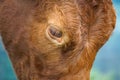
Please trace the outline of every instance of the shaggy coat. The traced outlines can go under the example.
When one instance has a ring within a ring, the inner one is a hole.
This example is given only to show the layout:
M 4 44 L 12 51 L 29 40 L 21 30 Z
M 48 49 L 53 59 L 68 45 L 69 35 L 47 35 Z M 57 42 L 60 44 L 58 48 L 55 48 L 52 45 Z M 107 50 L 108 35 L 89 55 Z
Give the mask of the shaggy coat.
M 90 71 L 96 55 L 96 53 L 108 39 L 110 36 L 115 26 L 116 18 L 113 6 L 112 5 L 112 1 L 110 0 L 0 0 L 0 33 L 2 37 L 5 47 L 11 60 L 16 73 L 19 80 L 89 80 L 90 76 Z

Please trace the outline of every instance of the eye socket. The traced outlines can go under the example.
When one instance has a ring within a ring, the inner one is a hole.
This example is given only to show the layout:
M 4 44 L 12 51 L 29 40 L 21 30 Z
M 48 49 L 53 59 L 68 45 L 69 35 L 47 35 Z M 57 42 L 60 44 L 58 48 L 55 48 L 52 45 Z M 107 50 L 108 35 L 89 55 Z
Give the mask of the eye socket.
M 58 26 L 52 25 L 48 25 L 47 29 L 46 30 L 46 37 L 51 41 L 57 45 L 62 45 L 64 42 L 65 35 L 63 35 L 62 28 L 61 30 Z
M 50 26 L 49 29 L 49 34 L 54 37 L 59 38 L 63 37 L 62 36 L 62 31 L 59 30 L 52 26 Z

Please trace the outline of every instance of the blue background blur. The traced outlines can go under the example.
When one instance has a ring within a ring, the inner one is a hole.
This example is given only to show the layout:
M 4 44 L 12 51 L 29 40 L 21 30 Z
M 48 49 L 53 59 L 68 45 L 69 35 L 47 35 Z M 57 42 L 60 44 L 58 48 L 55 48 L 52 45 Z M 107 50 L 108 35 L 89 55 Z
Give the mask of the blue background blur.
M 117 16 L 117 22 L 116 27 L 111 37 L 107 43 L 100 49 L 98 53 L 92 69 L 91 72 L 91 80 L 120 80 L 120 0 L 113 0 L 113 3 L 116 10 Z M 0 80 L 17 80 L 17 79 L 14 72 L 10 61 L 8 57 L 4 48 L 2 47 L 4 47 L 1 41 L 1 37 L 0 39 Z
M 113 0 L 113 2 L 117 15 L 117 20 L 116 27 L 111 37 L 107 43 L 100 49 L 98 53 L 92 69 L 91 74 L 91 80 L 120 80 L 120 0 Z

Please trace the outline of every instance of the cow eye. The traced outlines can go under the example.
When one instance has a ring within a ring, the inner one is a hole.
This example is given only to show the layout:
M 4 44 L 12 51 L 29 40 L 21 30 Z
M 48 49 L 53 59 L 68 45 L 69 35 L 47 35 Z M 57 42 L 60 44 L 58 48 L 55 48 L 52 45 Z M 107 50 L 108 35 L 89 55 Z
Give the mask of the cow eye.
M 62 36 L 62 31 L 54 26 L 52 25 L 50 25 L 48 29 L 48 33 L 51 38 L 61 38 Z
M 62 30 L 57 26 L 53 25 L 49 25 L 46 30 L 46 37 L 53 42 L 59 45 L 63 43 L 63 36 L 64 38 Z
M 51 36 L 53 36 L 57 38 L 61 38 L 62 36 L 62 32 L 54 27 L 52 25 L 49 29 L 49 34 L 50 32 Z
M 56 45 L 61 46 L 68 42 L 69 40 L 68 34 L 64 31 L 63 27 L 61 27 L 54 25 L 51 24 L 47 26 L 46 29 L 45 36 L 46 34 L 46 39 L 47 39 Z

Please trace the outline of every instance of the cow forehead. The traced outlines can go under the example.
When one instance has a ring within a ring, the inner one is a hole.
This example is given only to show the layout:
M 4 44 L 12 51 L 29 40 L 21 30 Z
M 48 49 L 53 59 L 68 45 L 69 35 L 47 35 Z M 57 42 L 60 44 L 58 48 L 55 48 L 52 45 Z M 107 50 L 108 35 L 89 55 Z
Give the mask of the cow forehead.
M 81 21 L 80 23 L 81 19 L 81 18 L 79 14 L 79 10 L 77 6 L 77 4 L 74 4 L 70 2 L 65 2 L 57 5 L 56 3 L 53 7 L 53 11 L 51 11 L 46 14 L 48 18 L 48 23 L 52 23 L 56 25 L 61 27 L 62 29 L 63 27 L 70 30 L 71 28 L 72 31 L 77 30 L 78 30 L 78 29 L 81 25 Z

